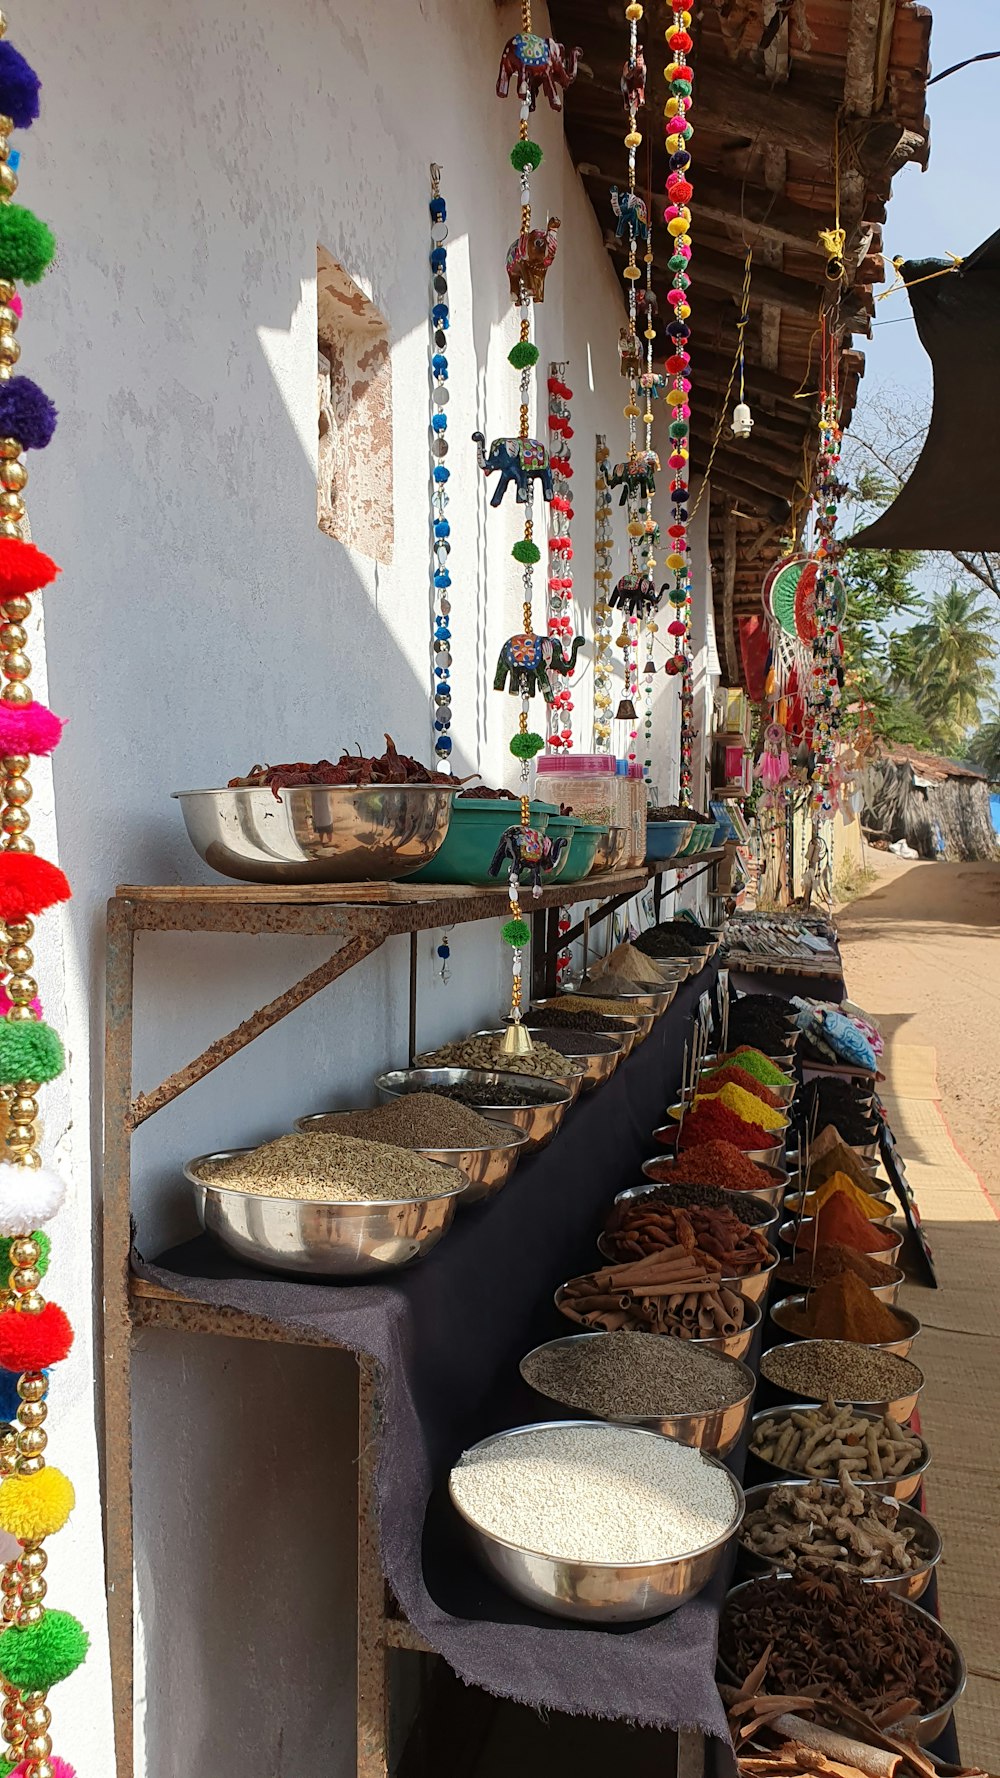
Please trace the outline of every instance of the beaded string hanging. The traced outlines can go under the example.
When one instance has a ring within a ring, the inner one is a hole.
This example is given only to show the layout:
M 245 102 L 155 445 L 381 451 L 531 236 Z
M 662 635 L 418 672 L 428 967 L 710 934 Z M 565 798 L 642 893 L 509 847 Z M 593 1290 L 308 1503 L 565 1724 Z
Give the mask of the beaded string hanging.
M 502 478 L 491 503 L 499 506 L 509 481 L 515 482 L 518 504 L 525 507 L 524 530 L 511 552 L 522 571 L 523 631 L 504 644 L 493 685 L 499 690 L 509 681 L 511 693 L 521 699 L 519 726 L 509 748 L 520 762 L 522 789 L 519 827 L 508 829 L 494 863 L 509 860 L 508 890 L 511 918 L 502 926 L 502 937 L 512 950 L 511 1014 L 503 1048 L 514 1053 L 531 1048 L 530 1038 L 521 1026 L 522 953 L 531 936 L 519 902 L 520 869 L 527 868 L 539 893 L 541 870 L 548 862 L 547 840 L 530 826 L 530 804 L 527 788 L 530 759 L 545 746 L 545 738 L 527 728 L 530 698 L 539 688 L 548 704 L 555 698 L 549 674 L 571 674 L 583 638 L 575 638 L 568 652 L 561 637 L 535 635 L 533 615 L 533 571 L 541 553 L 535 541 L 532 504 L 535 481 L 540 481 L 544 500 L 553 501 L 553 477 L 546 446 L 528 435 L 532 389 L 539 352 L 532 338 L 533 303 L 544 301 L 545 277 L 555 257 L 560 219 L 549 216 L 546 229 L 532 229 L 531 175 L 542 163 L 542 149 L 529 137 L 529 121 L 539 91 L 544 92 L 553 109 L 561 109 L 561 94 L 575 74 L 580 52 L 572 51 L 568 59 L 559 45 L 532 32 L 530 0 L 521 0 L 521 31 L 504 46 L 497 84 L 498 96 L 506 97 L 514 74 L 520 109 L 518 137 L 509 157 L 520 184 L 520 230 L 507 252 L 506 266 L 512 299 L 519 312 L 519 338 L 507 356 L 521 378 L 518 435 L 493 441 L 487 457 L 484 436 L 476 434 L 480 465 L 487 475 L 500 470 Z
M 573 436 L 569 406 L 573 393 L 566 381 L 567 365 L 565 361 L 550 362 L 547 382 L 548 400 L 549 464 L 553 479 L 553 495 L 550 505 L 548 596 L 548 635 L 571 643 L 574 630 L 572 613 L 573 575 L 572 522 L 574 514 L 570 484 L 573 476 L 570 441 Z M 547 747 L 555 752 L 569 750 L 573 747 L 572 716 L 574 705 L 571 687 L 565 685 L 556 691 L 552 700 L 553 719 L 547 739 Z
M 625 595 L 637 587 L 642 568 L 642 544 L 646 536 L 645 504 L 654 467 L 650 451 L 640 452 L 637 440 L 637 422 L 640 418 L 639 379 L 644 367 L 644 351 L 638 339 L 638 284 L 643 275 L 636 260 L 640 241 L 651 258 L 648 209 L 636 186 L 636 157 L 643 138 L 637 126 L 638 110 L 644 105 L 646 72 L 643 52 L 638 42 L 638 25 L 645 11 L 639 0 L 631 0 L 624 9 L 629 31 L 629 47 L 620 82 L 627 123 L 624 142 L 627 152 L 627 187 L 624 192 L 612 187 L 611 198 L 619 236 L 626 235 L 629 256 L 623 274 L 627 288 L 628 325 L 619 331 L 619 367 L 628 384 L 628 399 L 622 413 L 628 422 L 627 462 L 614 472 L 614 482 L 624 484 L 627 510 L 628 579 L 615 591 Z M 638 649 L 642 607 L 635 598 L 621 598 L 622 626 L 616 642 L 623 655 L 623 693 L 615 717 L 629 726 L 624 750 L 634 759 L 638 689 Z
M 838 767 L 843 646 L 839 622 L 843 615 L 843 586 L 836 568 L 843 547 L 836 535 L 839 500 L 846 491 L 839 474 L 842 435 L 837 386 L 837 347 L 823 316 L 823 390 L 819 425 L 820 443 L 815 480 L 816 582 L 811 684 L 807 693 L 813 760 L 811 800 L 813 815 L 822 820 L 831 818 L 839 806 L 841 788 Z
M 18 1542 L 19 1554 L 3 1568 L 0 1665 L 6 1757 L 0 1760 L 0 1773 L 25 1778 L 73 1778 L 73 1768 L 52 1756 L 48 1691 L 85 1659 L 89 1638 L 75 1616 L 45 1607 L 46 1539 L 63 1528 L 75 1502 L 72 1483 L 45 1460 L 49 1370 L 68 1354 L 74 1336 L 65 1312 L 39 1292 L 50 1258 L 45 1226 L 64 1202 L 65 1183 L 41 1163 L 38 1148 L 38 1090 L 62 1072 L 65 1060 L 61 1038 L 42 1018 L 32 971 L 34 918 L 70 897 L 63 871 L 35 855 L 28 810 L 30 757 L 49 754 L 59 742 L 62 722 L 31 696 L 27 627 L 34 595 L 53 582 L 59 568 L 22 535 L 26 519 L 23 491 L 29 478 L 21 454 L 48 445 L 57 420 L 53 404 L 35 383 L 13 372 L 21 352 L 15 335 L 23 308 L 14 284 L 37 284 L 53 258 L 56 243 L 46 224 L 12 200 L 17 186 L 8 139 L 12 129 L 28 127 L 38 115 L 39 79 L 4 36 L 7 24 L 0 14 L 0 614 L 0 832 L 0 918 L 3 922 L 2 961 L 6 970 L 4 1015 L 0 1025 L 0 1085 L 8 1120 L 0 1172 L 0 1237 L 7 1276 L 0 1317 L 0 1526 Z
M 450 770 L 452 705 L 451 700 L 451 581 L 448 565 L 451 550 L 449 521 L 445 515 L 448 504 L 446 485 L 451 475 L 444 461 L 448 454 L 447 419 L 449 366 L 446 351 L 450 313 L 447 276 L 447 207 L 440 190 L 441 170 L 437 164 L 430 165 L 431 195 L 430 203 L 431 241 L 429 260 L 431 277 L 430 334 L 430 528 L 431 594 L 434 622 L 432 643 L 434 716 L 434 750 L 445 770 Z
M 612 647 L 613 613 L 609 602 L 613 572 L 611 564 L 614 546 L 612 532 L 612 496 L 606 475 L 606 468 L 610 455 L 605 435 L 596 434 L 595 445 L 594 637 L 593 745 L 596 752 L 611 752 L 611 715 L 613 678 Z
M 675 7 L 664 37 L 672 57 L 665 71 L 669 93 L 665 104 L 667 165 L 665 222 L 674 246 L 668 263 L 673 282 L 666 299 L 673 313 L 664 328 L 669 341 L 666 369 L 670 382 L 666 397 L 672 412 L 668 427 L 672 447 L 668 460 L 671 472 L 670 495 L 672 509 L 666 565 L 673 577 L 666 594 L 673 613 L 667 628 L 675 647 L 664 668 L 669 676 L 681 676 L 681 741 L 678 800 L 685 806 L 690 804 L 693 742 L 693 697 L 688 522 L 689 479 L 690 367 L 689 345 L 691 230 L 690 200 L 694 191 L 690 180 L 691 100 L 694 73 L 686 59 L 692 47 L 690 12 Z
M 645 447 L 648 459 L 652 460 L 653 401 L 660 395 L 665 378 L 653 370 L 653 359 L 656 330 L 657 301 L 652 285 L 653 261 L 653 227 L 652 204 L 650 200 L 647 204 L 649 223 L 649 234 L 645 256 L 645 283 L 637 298 L 643 323 L 643 336 L 645 343 L 645 369 L 639 379 L 645 398 L 645 410 L 641 418 L 645 429 Z M 659 627 L 656 618 L 660 594 L 646 606 L 641 622 L 645 644 L 643 679 L 644 776 L 649 781 L 652 763 L 653 695 L 653 678 L 655 674 L 654 646 Z M 652 515 L 650 494 L 640 508 L 645 530 L 640 546 L 642 572 L 651 578 L 658 562 L 652 551 L 659 548 L 660 530 Z M 650 183 L 647 158 L 647 188 Z

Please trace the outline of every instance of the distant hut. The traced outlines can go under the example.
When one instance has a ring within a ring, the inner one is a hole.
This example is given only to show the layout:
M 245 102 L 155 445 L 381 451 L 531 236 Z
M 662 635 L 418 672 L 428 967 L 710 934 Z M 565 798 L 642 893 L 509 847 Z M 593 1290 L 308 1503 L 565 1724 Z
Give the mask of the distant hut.
M 977 767 L 898 744 L 883 744 L 880 754 L 871 760 L 862 778 L 863 809 L 862 824 L 868 837 L 893 844 L 903 839 L 921 858 L 933 859 L 941 855 L 959 861 L 996 859 L 999 844 L 992 824 L 989 779 Z

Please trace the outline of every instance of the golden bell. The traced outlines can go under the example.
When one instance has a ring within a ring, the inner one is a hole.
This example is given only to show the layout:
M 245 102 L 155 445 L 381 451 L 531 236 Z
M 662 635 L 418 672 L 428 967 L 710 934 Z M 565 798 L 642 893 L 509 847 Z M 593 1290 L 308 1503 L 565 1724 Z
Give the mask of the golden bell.
M 524 1055 L 532 1052 L 534 1047 L 530 1034 L 520 1021 L 508 1020 L 500 1048 L 500 1052 L 505 1055 Z

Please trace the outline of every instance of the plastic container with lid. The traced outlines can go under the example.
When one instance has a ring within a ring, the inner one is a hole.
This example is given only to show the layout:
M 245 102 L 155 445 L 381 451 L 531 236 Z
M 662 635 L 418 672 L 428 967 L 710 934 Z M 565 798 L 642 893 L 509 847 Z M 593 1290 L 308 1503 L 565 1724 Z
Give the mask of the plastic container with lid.
M 601 754 L 561 754 L 542 757 L 536 767 L 535 780 L 535 795 L 541 800 L 570 808 L 577 820 L 606 828 L 615 824 L 615 812 L 620 806 L 613 756 Z
M 633 851 L 632 862 L 637 865 L 644 863 L 646 855 L 646 830 L 648 799 L 643 767 L 638 761 L 629 762 L 628 776 L 631 804 Z

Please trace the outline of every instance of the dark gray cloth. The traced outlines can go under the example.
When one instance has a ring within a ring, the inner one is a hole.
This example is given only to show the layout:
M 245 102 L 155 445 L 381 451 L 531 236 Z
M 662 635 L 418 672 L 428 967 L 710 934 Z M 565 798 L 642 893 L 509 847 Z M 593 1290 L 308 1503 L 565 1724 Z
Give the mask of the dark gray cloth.
M 669 1010 L 606 1085 L 577 1102 L 553 1144 L 521 1165 L 495 1201 L 460 1213 L 447 1237 L 425 1263 L 386 1282 L 355 1286 L 281 1280 L 244 1269 L 204 1238 L 163 1255 L 158 1264 L 134 1263 L 141 1276 L 200 1300 L 264 1316 L 286 1327 L 318 1330 L 348 1348 L 373 1355 L 382 1369 L 384 1424 L 376 1481 L 383 1566 L 391 1588 L 409 1620 L 462 1678 L 494 1693 L 539 1707 L 727 1736 L 725 1714 L 714 1680 L 718 1616 L 732 1558 L 710 1588 L 678 1613 L 648 1625 L 596 1630 L 530 1612 L 493 1585 L 464 1551 L 442 1492 L 450 1467 L 466 1446 L 502 1427 L 555 1416 L 519 1380 L 517 1361 L 534 1345 L 569 1330 L 551 1303 L 556 1286 L 595 1263 L 595 1240 L 615 1192 L 640 1181 L 639 1162 L 653 1150 L 650 1133 L 675 1095 L 693 1006 L 715 977 L 713 968 L 683 986 Z

